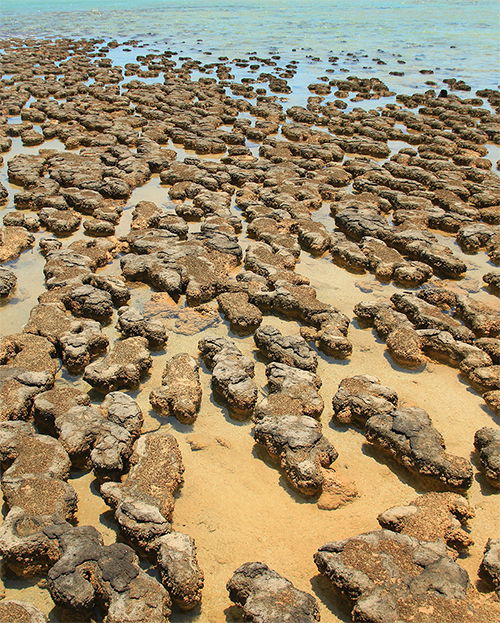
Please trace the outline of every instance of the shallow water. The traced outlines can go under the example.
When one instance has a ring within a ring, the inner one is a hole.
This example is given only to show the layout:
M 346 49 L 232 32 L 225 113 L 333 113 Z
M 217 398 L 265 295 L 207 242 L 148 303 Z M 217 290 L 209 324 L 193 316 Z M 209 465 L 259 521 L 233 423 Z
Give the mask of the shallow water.
M 53 0 L 48 4 L 41 0 L 3 0 L 0 7 L 0 36 L 49 37 L 60 36 L 116 38 L 120 40 L 140 38 L 145 47 L 168 47 L 210 61 L 210 55 L 285 54 L 290 58 L 340 56 L 339 64 L 360 75 L 387 75 L 390 70 L 399 69 L 411 76 L 397 82 L 409 86 L 419 81 L 418 70 L 433 69 L 436 76 L 421 76 L 421 85 L 425 80 L 453 76 L 464 79 L 475 87 L 495 87 L 498 82 L 498 28 L 500 9 L 497 0 L 353 0 L 266 0 L 192 0 L 188 3 L 174 0 Z M 380 59 L 388 65 L 379 65 L 375 59 Z M 406 64 L 398 64 L 396 60 L 404 60 Z M 310 70 L 316 65 L 311 61 Z
M 145 413 L 144 432 L 161 428 L 173 432 L 179 443 L 186 469 L 184 486 L 178 497 L 174 514 L 174 528 L 195 537 L 206 584 L 201 611 L 173 614 L 172 622 L 214 623 L 241 621 L 241 616 L 231 605 L 224 586 L 236 567 L 249 560 L 261 560 L 305 590 L 318 597 L 323 623 L 351 620 L 347 611 L 318 576 L 311 555 L 324 543 L 378 528 L 377 514 L 391 506 L 407 502 L 426 490 L 415 478 L 371 449 L 358 430 L 331 424 L 331 400 L 342 378 L 356 374 L 374 374 L 398 392 L 402 403 L 426 408 L 445 440 L 448 451 L 469 458 L 475 431 L 496 421 L 478 393 L 463 381 L 456 369 L 432 361 L 416 372 L 396 365 L 375 333 L 352 320 L 349 332 L 354 352 L 347 362 L 320 356 L 318 372 L 323 381 L 323 432 L 340 452 L 334 467 L 356 483 L 360 497 L 336 511 L 320 511 L 313 500 L 306 500 L 293 492 L 270 459 L 256 447 L 250 434 L 251 423 L 234 420 L 212 394 L 208 370 L 202 366 L 203 403 L 196 424 L 189 427 L 159 416 L 149 408 L 149 391 L 158 386 L 166 358 L 182 351 L 196 355 L 198 339 L 210 335 L 231 336 L 245 354 L 256 358 L 256 382 L 264 396 L 265 368 L 250 337 L 241 338 L 230 331 L 227 323 L 220 318 L 199 333 L 186 333 L 175 315 L 166 321 L 170 336 L 165 351 L 156 351 L 150 375 L 133 394 Z M 340 58 L 332 76 L 378 76 L 400 92 L 426 89 L 425 82 L 452 76 L 464 79 L 474 87 L 496 87 L 495 62 L 498 53 L 493 37 L 499 4 L 486 0 L 468 2 L 417 0 L 291 2 L 287 0 L 252 1 L 192 0 L 189 9 L 182 2 L 100 0 L 84 0 L 72 3 L 52 0 L 49 12 L 45 2 L 2 0 L 0 36 L 104 36 L 125 39 L 141 37 L 140 48 L 111 50 L 110 56 L 121 65 L 147 50 L 167 47 L 207 62 L 221 54 L 233 56 L 256 51 L 257 55 L 282 54 L 281 65 L 294 58 L 302 61 L 290 83 L 294 92 L 286 97 L 286 106 L 305 103 L 310 94 L 306 86 L 333 65 L 326 60 L 331 51 Z M 378 282 L 372 274 L 352 274 L 334 264 L 328 257 L 314 258 L 303 251 L 296 271 L 308 277 L 323 301 L 333 304 L 352 319 L 354 304 L 375 297 L 387 297 L 400 288 Z M 20 331 L 44 286 L 42 272 L 44 261 L 36 246 L 11 264 L 19 279 L 15 297 L 0 305 L 0 335 Z M 475 543 L 461 563 L 475 582 L 486 539 L 499 533 L 498 501 L 477 473 L 468 496 L 478 515 L 470 523 Z M 117 539 L 115 521 L 97 490 L 91 474 L 77 472 L 69 480 L 79 495 L 78 523 L 98 526 L 107 544 Z M 476 298 L 497 306 L 499 301 L 484 288 L 480 277 L 493 268 L 485 254 L 464 255 L 451 235 L 433 232 L 469 265 L 466 279 L 445 285 L 471 290 Z M 6 579 L 6 597 L 30 600 L 48 614 L 51 623 L 73 623 L 54 607 L 44 583 Z M 175 208 L 157 174 L 148 183 L 135 189 L 126 204 L 116 234 L 125 235 L 129 228 L 133 206 L 142 199 Z M 48 141 L 36 148 L 22 147 L 20 139 L 13 139 L 13 147 L 5 156 L 0 178 L 10 193 L 4 213 L 12 208 L 12 197 L 19 189 L 6 182 L 6 161 L 17 153 L 37 153 L 39 148 L 65 149 L 59 141 Z M 147 306 L 152 290 L 140 284 L 132 284 L 132 305 Z M 290 334 L 298 334 L 298 324 L 268 315 L 264 320 Z M 333 231 L 334 225 L 327 202 L 312 216 Z M 57 380 L 67 379 L 87 391 L 89 385 L 61 370 Z M 116 340 L 116 314 L 103 331 Z M 118 274 L 118 258 L 97 272 Z M 348 104 L 368 108 L 382 106 L 384 100 Z M 178 161 L 195 154 L 169 144 L 176 149 Z M 234 68 L 236 79 L 253 74 L 247 70 Z M 489 145 L 489 158 L 498 159 L 498 147 Z M 396 68 L 407 72 L 402 78 L 388 75 Z M 435 69 L 435 75 L 419 75 L 419 69 Z M 394 141 L 390 145 L 396 150 L 407 144 Z M 199 223 L 189 223 L 190 232 L 198 231 Z M 243 233 L 239 242 L 244 249 L 247 241 Z M 382 58 L 388 65 L 378 65 L 374 58 Z M 72 234 L 71 241 L 85 234 Z M 307 57 L 321 56 L 321 62 Z

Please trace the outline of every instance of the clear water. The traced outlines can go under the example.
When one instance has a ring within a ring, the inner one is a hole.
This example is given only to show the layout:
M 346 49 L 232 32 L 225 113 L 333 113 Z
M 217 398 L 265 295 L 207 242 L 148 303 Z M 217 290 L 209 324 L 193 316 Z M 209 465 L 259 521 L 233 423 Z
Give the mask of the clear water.
M 168 47 L 194 55 L 207 51 L 232 57 L 252 52 L 259 54 L 277 53 L 296 58 L 318 55 L 325 59 L 330 54 L 336 55 L 358 74 L 374 71 L 379 75 L 397 69 L 417 75 L 419 69 L 434 69 L 436 77 L 452 76 L 464 79 L 474 87 L 496 87 L 498 82 L 500 3 L 496 0 L 349 0 L 190 0 L 49 0 L 0 0 L 0 36 L 45 37 L 49 36 L 110 37 L 123 41 L 130 38 L 139 38 L 149 46 Z M 378 65 L 372 58 L 382 58 L 388 66 Z M 346 52 L 357 53 L 358 58 L 346 57 Z M 407 64 L 397 64 L 398 54 Z

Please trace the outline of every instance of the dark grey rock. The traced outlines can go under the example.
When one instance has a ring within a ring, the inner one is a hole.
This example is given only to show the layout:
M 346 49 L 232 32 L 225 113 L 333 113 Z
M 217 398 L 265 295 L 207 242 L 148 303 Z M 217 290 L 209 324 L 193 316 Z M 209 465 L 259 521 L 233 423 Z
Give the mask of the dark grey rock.
M 474 445 L 478 453 L 482 468 L 489 483 L 496 488 L 500 488 L 500 431 L 497 429 L 484 427 L 476 431 L 474 438 Z
M 246 563 L 237 569 L 227 584 L 230 599 L 242 607 L 245 618 L 253 623 L 312 623 L 320 620 L 318 607 L 315 599 L 309 594 L 299 590 L 288 580 L 281 576 L 266 565 L 259 562 Z
M 253 379 L 254 373 L 254 362 L 242 354 L 233 341 L 227 338 L 206 338 L 197 343 L 202 358 L 212 371 L 212 385 L 215 391 L 222 396 L 227 403 L 230 410 L 234 415 L 243 417 L 248 415 L 253 411 L 257 398 L 257 388 Z
M 338 454 L 330 442 L 322 435 L 320 423 L 307 416 L 284 415 L 280 417 L 267 416 L 257 421 L 252 432 L 256 442 L 264 446 L 272 457 L 278 460 L 291 486 L 306 495 L 315 495 L 321 491 L 325 479 L 321 467 L 327 467 L 336 460 Z
M 262 353 L 271 360 L 280 362 L 298 368 L 314 372 L 317 367 L 317 355 L 308 345 L 303 338 L 296 336 L 283 336 L 279 330 L 271 326 L 267 325 L 259 328 L 255 333 L 254 339 L 257 346 Z

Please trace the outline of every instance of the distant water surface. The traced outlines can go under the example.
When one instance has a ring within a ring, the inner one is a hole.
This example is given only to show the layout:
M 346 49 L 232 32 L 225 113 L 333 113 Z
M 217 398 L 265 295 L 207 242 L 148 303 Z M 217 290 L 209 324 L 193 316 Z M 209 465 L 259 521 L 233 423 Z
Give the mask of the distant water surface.
M 204 51 L 231 56 L 253 52 L 260 54 L 278 53 L 286 54 L 295 49 L 298 54 L 322 56 L 355 52 L 368 58 L 394 59 L 399 53 L 406 62 L 405 72 L 428 68 L 464 79 L 475 87 L 495 87 L 498 83 L 500 6 L 497 0 L 159 0 L 0 0 L 0 36 L 43 37 L 67 36 L 84 37 L 109 37 L 121 40 L 139 38 L 148 44 L 171 48 L 195 55 Z M 363 59 L 348 59 L 352 65 L 361 64 Z

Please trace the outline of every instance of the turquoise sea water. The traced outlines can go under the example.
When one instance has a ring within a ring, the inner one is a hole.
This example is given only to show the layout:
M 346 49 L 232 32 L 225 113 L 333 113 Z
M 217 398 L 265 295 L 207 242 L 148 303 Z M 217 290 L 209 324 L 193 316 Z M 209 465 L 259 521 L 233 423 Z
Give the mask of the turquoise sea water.
M 460 72 L 462 76 L 483 85 L 496 83 L 499 55 L 500 2 L 494 0 L 171 0 L 0 0 L 0 36 L 65 36 L 130 38 L 139 36 L 145 40 L 194 50 L 198 47 L 218 53 L 233 55 L 249 52 L 266 53 L 270 51 L 286 52 L 294 48 L 306 48 L 303 52 L 320 55 L 345 51 L 365 51 L 370 57 L 384 54 L 401 54 L 407 62 L 423 68 L 441 67 Z
M 167 47 L 196 56 L 204 51 L 232 56 L 253 52 L 258 54 L 279 53 L 297 57 L 339 55 L 359 75 L 376 68 L 377 75 L 390 71 L 382 66 L 373 67 L 372 58 L 382 58 L 393 70 L 396 57 L 406 60 L 405 74 L 415 74 L 421 69 L 433 69 L 439 77 L 452 75 L 467 80 L 474 88 L 498 86 L 500 1 L 493 0 L 186 0 L 0 0 L 0 37 L 17 36 L 51 37 L 62 36 L 115 38 L 122 41 L 131 38 L 139 38 L 150 46 Z M 353 58 L 347 53 L 357 53 L 359 58 Z

